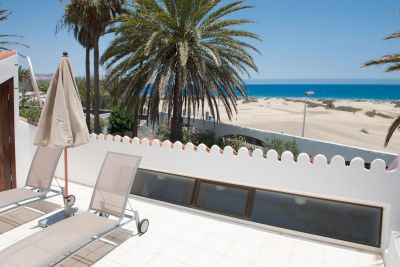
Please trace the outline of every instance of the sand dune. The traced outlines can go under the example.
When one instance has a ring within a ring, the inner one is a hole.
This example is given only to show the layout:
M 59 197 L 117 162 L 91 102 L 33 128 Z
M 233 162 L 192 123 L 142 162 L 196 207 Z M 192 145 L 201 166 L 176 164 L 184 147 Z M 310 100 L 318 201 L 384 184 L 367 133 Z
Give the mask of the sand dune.
M 336 100 L 333 104 L 336 108 L 340 106 L 357 108 L 361 109 L 360 111 L 352 112 L 329 109 L 323 106 L 319 107 L 309 107 L 307 110 L 307 116 L 305 136 L 311 138 L 333 142 L 375 150 L 396 153 L 400 153 L 400 132 L 395 133 L 387 149 L 383 145 L 387 130 L 390 125 L 395 118 L 400 115 L 400 107 L 396 108 L 394 103 L 389 102 Z M 275 98 L 266 99 L 260 98 L 256 102 L 244 103 L 239 100 L 238 113 L 230 122 L 225 113 L 221 111 L 221 120 L 227 123 L 244 126 L 296 135 L 301 135 L 304 104 L 300 102 L 293 102 L 287 99 Z M 370 117 L 364 113 L 372 110 L 385 115 L 391 116 L 393 118 L 384 118 L 377 115 Z M 322 102 L 317 100 L 311 100 L 317 104 L 322 104 Z M 361 132 L 362 129 L 366 130 L 368 133 Z

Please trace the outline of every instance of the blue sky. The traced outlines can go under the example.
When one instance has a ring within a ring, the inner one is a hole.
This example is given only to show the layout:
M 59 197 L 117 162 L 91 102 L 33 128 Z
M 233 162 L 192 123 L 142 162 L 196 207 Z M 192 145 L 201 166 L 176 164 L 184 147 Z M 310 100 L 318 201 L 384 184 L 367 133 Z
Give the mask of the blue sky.
M 255 24 L 250 25 L 246 28 L 256 33 L 262 38 L 263 42 L 254 42 L 263 55 L 254 55 L 259 69 L 259 73 L 252 73 L 251 79 L 387 79 L 400 78 L 400 73 L 384 73 L 382 68 L 360 68 L 361 63 L 385 54 L 400 52 L 400 41 L 383 41 L 384 36 L 400 30 L 400 1 L 394 0 L 246 0 L 248 4 L 257 6 L 253 9 L 240 12 L 234 17 L 245 18 L 255 20 Z M 25 36 L 22 41 L 31 47 L 28 49 L 17 47 L 20 52 L 31 57 L 36 73 L 49 73 L 53 72 L 63 51 L 69 52 L 76 75 L 84 75 L 84 49 L 77 44 L 72 35 L 63 30 L 55 36 L 55 27 L 63 12 L 63 5 L 57 0 L 0 0 L 0 6 L 14 12 L 6 23 L 0 24 L 0 32 L 17 34 Z M 100 45 L 101 53 L 106 48 L 113 36 L 107 36 L 102 38 Z M 25 59 L 20 59 L 21 64 L 25 65 Z

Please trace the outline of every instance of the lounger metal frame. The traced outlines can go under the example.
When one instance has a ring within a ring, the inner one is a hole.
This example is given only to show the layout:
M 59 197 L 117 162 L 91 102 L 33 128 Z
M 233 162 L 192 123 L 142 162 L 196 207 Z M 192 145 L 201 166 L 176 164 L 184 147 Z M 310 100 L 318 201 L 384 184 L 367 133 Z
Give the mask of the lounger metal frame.
M 55 255 L 50 261 L 46 261 L 42 266 L 51 266 L 56 265 L 69 258 L 73 256 L 76 252 L 95 241 L 103 237 L 108 234 L 114 230 L 127 224 L 135 220 L 138 233 L 140 236 L 146 232 L 141 232 L 140 225 L 143 221 L 149 220 L 145 219 L 141 221 L 139 216 L 139 212 L 133 209 L 129 201 L 130 189 L 132 188 L 134 179 L 139 168 L 141 157 L 139 156 L 130 155 L 138 158 L 138 161 L 135 167 L 135 171 L 132 175 L 132 177 L 129 184 L 128 191 L 126 195 L 124 205 L 125 209 L 121 217 L 118 218 L 117 223 L 112 227 L 102 232 L 99 232 L 98 235 L 94 236 L 87 241 L 79 243 L 68 248 L 58 255 Z M 100 216 L 108 218 L 108 214 L 104 213 L 103 211 L 91 208 L 93 202 L 94 194 L 93 193 L 89 207 L 87 211 Z M 107 156 L 110 153 L 123 155 L 127 155 L 126 154 L 114 152 L 107 152 Z M 105 161 L 104 161 L 100 170 L 99 174 L 100 174 L 105 165 Z M 127 210 L 133 212 L 134 214 L 133 216 L 126 213 Z M 94 188 L 96 188 L 99 182 L 97 178 L 96 183 Z M 124 218 L 128 218 L 126 221 L 122 222 Z M 126 208 L 128 204 L 130 209 Z M 65 257 L 62 256 L 68 253 Z M 48 264 L 52 261 L 51 265 Z M 76 247 L 76 249 L 72 248 Z M 76 215 L 79 216 L 79 214 Z
M 117 223 L 113 227 L 102 232 L 99 232 L 98 235 L 94 236 L 90 239 L 86 241 L 72 246 L 66 249 L 59 255 L 54 256 L 54 258 L 49 261 L 44 262 L 41 266 L 45 267 L 46 266 L 54 266 L 74 256 L 75 253 L 84 248 L 93 242 L 102 238 L 113 231 L 135 220 L 136 222 L 136 226 L 138 231 L 138 235 L 144 234 L 144 232 L 140 232 L 140 220 L 138 211 L 127 209 L 125 209 L 134 212 L 134 216 L 129 215 L 124 213 L 124 217 L 120 218 Z M 123 218 L 129 218 L 121 224 Z M 101 213 L 97 211 L 93 214 L 98 214 Z M 53 262 L 50 265 L 49 262 Z M 75 249 L 70 249 L 75 247 Z
M 27 177 L 27 179 L 23 188 L 34 191 L 37 190 L 37 192 L 41 192 L 42 194 L 34 197 L 32 198 L 28 198 L 20 200 L 2 207 L 0 207 L 0 216 L 7 212 L 17 208 L 49 198 L 60 195 L 63 193 L 63 188 L 59 191 L 56 190 L 51 188 L 52 184 L 52 180 L 54 179 L 54 174 L 58 164 L 54 164 L 53 168 L 51 172 L 53 176 L 50 180 L 46 190 L 43 190 L 43 188 L 36 187 L 28 185 L 28 178 L 30 177 Z M 59 159 L 63 150 L 61 147 L 57 156 L 58 160 Z M 28 173 L 28 176 L 30 172 L 31 173 L 33 167 L 31 163 Z M 46 195 L 50 192 L 54 193 L 54 195 L 48 196 Z M 37 156 L 37 152 L 36 151 L 33 159 L 32 163 L 34 160 Z M 11 206 L 10 208 L 4 209 L 5 208 L 9 206 Z

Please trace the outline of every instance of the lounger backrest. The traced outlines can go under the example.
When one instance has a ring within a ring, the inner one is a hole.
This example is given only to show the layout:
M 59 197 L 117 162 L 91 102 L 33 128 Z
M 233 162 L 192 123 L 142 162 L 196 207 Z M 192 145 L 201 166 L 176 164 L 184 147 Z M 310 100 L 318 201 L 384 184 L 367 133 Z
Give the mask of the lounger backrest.
M 41 189 L 47 192 L 50 188 L 51 184 L 63 147 L 41 147 L 39 146 L 36 151 L 30 167 L 30 169 L 27 177 L 26 186 L 30 186 Z
M 124 216 L 129 193 L 133 184 L 133 180 L 139 165 L 141 157 L 116 153 L 112 152 L 108 152 L 106 156 L 99 174 L 92 196 L 90 207 L 90 209 L 97 211 L 102 212 L 121 218 Z

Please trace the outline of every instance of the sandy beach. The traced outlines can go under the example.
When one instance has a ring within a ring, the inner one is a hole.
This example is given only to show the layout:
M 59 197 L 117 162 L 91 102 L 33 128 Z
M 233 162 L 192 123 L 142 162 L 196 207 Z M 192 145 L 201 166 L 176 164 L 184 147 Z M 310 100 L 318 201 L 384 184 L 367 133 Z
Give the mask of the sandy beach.
M 338 143 L 353 146 L 374 150 L 396 153 L 400 153 L 400 132 L 396 132 L 393 137 L 387 148 L 383 146 L 388 127 L 396 117 L 400 115 L 400 107 L 395 107 L 396 103 L 387 101 L 334 100 L 333 104 L 335 108 L 327 108 L 327 104 L 322 102 L 322 100 L 311 100 L 315 105 L 311 104 L 307 109 L 307 116 L 305 133 L 305 137 Z M 302 127 L 304 103 L 298 101 L 301 99 L 265 98 L 258 98 L 246 103 L 242 99 L 238 103 L 238 113 L 230 122 L 222 106 L 220 107 L 221 115 L 221 120 L 226 123 L 301 136 Z M 352 111 L 343 111 L 351 108 L 359 109 Z

